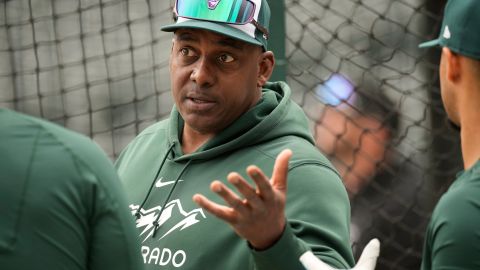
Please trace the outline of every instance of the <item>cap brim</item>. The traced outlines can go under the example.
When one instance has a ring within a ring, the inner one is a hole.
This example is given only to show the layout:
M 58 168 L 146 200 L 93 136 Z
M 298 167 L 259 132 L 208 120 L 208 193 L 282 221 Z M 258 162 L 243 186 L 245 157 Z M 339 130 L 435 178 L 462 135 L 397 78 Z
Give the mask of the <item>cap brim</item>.
M 433 40 L 419 44 L 418 47 L 421 48 L 426 48 L 430 47 L 439 46 L 440 44 L 440 40 L 439 38 L 434 40 Z
M 227 24 L 224 24 L 206 21 L 192 20 L 181 22 L 161 27 L 161 30 L 167 32 L 173 32 L 179 29 L 183 28 L 202 29 L 210 31 L 230 37 L 239 40 L 252 44 L 260 46 L 264 46 L 261 42 L 257 40 L 240 30 L 232 27 Z

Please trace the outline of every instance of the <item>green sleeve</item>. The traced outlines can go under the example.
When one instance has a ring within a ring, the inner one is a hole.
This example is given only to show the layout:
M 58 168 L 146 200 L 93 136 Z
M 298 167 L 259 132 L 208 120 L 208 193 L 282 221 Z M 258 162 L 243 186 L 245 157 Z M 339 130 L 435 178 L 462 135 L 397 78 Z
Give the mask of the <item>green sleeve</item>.
M 343 269 L 352 267 L 354 263 L 353 257 L 349 242 L 350 207 L 347 193 L 338 175 L 330 168 L 314 164 L 308 164 L 291 168 L 289 172 L 286 212 L 288 224 L 283 234 L 274 246 L 264 251 L 252 251 L 257 270 L 275 269 L 280 270 L 304 270 L 298 258 L 306 251 L 310 250 L 323 261 L 335 268 Z

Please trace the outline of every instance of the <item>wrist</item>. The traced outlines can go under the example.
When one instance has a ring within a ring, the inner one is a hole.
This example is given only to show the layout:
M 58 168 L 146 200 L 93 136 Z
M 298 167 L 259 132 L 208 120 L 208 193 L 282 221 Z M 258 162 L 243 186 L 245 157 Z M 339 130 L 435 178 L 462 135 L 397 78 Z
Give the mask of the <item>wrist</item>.
M 278 233 L 269 238 L 262 241 L 255 242 L 251 241 L 248 241 L 248 244 L 253 250 L 258 251 L 263 251 L 268 249 L 273 246 L 281 239 L 286 227 L 286 223 L 285 220 L 281 226 L 278 226 L 281 228 L 280 233 Z

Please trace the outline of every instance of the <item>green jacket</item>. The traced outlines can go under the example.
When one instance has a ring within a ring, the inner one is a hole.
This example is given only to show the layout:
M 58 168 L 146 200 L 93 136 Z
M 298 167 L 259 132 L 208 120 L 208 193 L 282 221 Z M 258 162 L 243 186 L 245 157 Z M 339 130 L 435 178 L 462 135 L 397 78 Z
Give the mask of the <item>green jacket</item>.
M 445 269 L 465 270 L 470 269 L 480 269 L 480 161 L 476 161 L 478 162 L 471 168 L 458 174 L 457 178 L 450 187 L 448 191 L 441 197 L 432 214 L 431 220 L 428 226 L 426 236 L 423 255 L 422 266 L 422 270 Z
M 190 154 L 183 154 L 179 140 L 184 122 L 175 107 L 169 118 L 146 129 L 123 151 L 116 164 L 121 178 L 125 184 L 131 205 L 132 214 L 138 214 L 137 226 L 142 242 L 141 254 L 148 269 L 228 269 L 287 270 L 303 269 L 298 259 L 303 252 L 310 249 L 324 261 L 338 268 L 346 268 L 354 264 L 349 241 L 349 225 L 350 209 L 346 191 L 337 172 L 328 161 L 316 148 L 309 130 L 307 120 L 301 108 L 290 100 L 290 90 L 284 82 L 266 84 L 260 102 L 195 152 Z M 201 193 L 217 203 L 225 204 L 221 198 L 209 190 L 210 182 L 217 179 L 225 183 L 227 174 L 235 170 L 249 180 L 245 172 L 247 165 L 255 164 L 267 174 L 271 175 L 276 156 L 285 148 L 292 149 L 293 153 L 289 168 L 286 213 L 288 225 L 281 239 L 270 249 L 260 252 L 250 249 L 246 241 L 237 236 L 229 225 L 198 207 L 192 200 L 194 193 Z M 159 226 L 155 236 L 153 223 L 160 213 Z
M 142 259 L 138 253 L 139 241 L 135 228 L 134 220 L 127 210 L 125 195 L 111 162 L 105 155 L 90 139 L 51 123 L 35 118 L 4 109 L 0 110 L 0 269 L 7 270 L 54 269 L 59 270 L 103 270 L 107 269 L 124 270 L 137 270 L 143 268 Z

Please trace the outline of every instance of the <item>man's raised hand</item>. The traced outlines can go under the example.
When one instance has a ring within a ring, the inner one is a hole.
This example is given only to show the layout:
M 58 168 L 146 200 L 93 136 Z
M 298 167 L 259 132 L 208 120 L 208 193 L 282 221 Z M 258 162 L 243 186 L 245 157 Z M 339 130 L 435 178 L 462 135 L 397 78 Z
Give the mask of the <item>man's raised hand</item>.
M 266 249 L 273 245 L 281 236 L 285 227 L 286 222 L 284 210 L 285 210 L 287 186 L 288 163 L 292 154 L 289 149 L 283 151 L 277 156 L 274 167 L 271 180 L 263 173 L 261 169 L 253 165 L 247 168 L 247 173 L 251 179 L 255 182 L 256 186 L 252 186 L 241 176 L 235 172 L 228 175 L 227 179 L 238 191 L 242 196 L 237 195 L 236 193 L 219 181 L 213 181 L 211 184 L 211 190 L 221 196 L 227 205 L 221 205 L 213 202 L 202 195 L 196 193 L 192 199 L 200 206 L 212 214 L 228 223 L 238 235 L 247 240 L 254 248 L 259 250 Z

